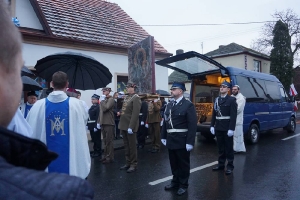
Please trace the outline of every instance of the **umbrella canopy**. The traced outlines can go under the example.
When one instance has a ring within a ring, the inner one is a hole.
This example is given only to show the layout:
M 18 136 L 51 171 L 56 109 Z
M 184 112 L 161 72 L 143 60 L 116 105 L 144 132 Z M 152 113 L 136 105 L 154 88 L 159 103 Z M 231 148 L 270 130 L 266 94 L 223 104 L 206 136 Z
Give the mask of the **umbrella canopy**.
M 22 79 L 23 87 L 23 91 L 35 91 L 42 90 L 42 88 L 36 81 L 31 78 L 26 76 L 22 76 L 21 79 Z
M 23 66 L 21 70 L 21 76 L 35 75 L 33 74 L 35 73 L 33 73 L 25 66 Z
M 157 91 L 156 89 L 156 93 L 160 95 L 161 96 L 170 96 L 172 95 L 168 92 L 167 91 L 158 89 Z
M 196 97 L 209 97 L 212 95 L 210 93 L 206 92 L 201 92 L 197 94 L 196 93 Z
M 37 61 L 35 68 L 38 75 L 44 79 L 49 82 L 52 80 L 52 76 L 55 72 L 59 71 L 63 71 L 68 75 L 69 81 L 69 87 L 84 90 L 101 88 L 107 86 L 111 82 L 112 76 L 108 68 L 93 58 L 89 56 L 83 54 L 71 52 L 66 52 L 48 56 Z

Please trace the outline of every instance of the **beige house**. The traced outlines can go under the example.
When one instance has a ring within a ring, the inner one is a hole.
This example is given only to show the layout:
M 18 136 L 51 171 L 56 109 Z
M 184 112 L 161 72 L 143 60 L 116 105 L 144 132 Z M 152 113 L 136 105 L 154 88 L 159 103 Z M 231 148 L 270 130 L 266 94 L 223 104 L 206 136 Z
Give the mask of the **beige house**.
M 235 43 L 231 43 L 228 45 L 220 45 L 218 49 L 207 53 L 205 55 L 213 59 L 218 62 L 224 66 L 228 66 L 240 68 L 248 70 L 261 72 L 270 74 L 270 59 L 268 55 L 263 54 L 251 49 Z M 186 75 L 176 71 L 173 71 L 169 76 L 169 89 L 174 81 L 185 82 L 187 90 L 190 90 L 191 82 Z M 179 50 L 175 53 L 183 53 L 183 50 Z

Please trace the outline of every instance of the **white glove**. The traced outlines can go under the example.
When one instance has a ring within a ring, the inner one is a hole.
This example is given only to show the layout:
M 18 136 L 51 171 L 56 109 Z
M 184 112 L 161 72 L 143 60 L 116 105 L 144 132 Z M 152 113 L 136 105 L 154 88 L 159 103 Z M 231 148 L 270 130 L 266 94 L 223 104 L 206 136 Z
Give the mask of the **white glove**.
M 158 102 L 158 99 L 155 99 L 154 102 Z
M 102 100 L 100 101 L 105 100 L 106 96 L 105 95 L 101 95 L 100 100 Z
M 193 146 L 189 144 L 186 144 L 186 147 L 187 151 L 191 151 L 193 148 Z
M 97 129 L 101 129 L 100 123 L 99 125 L 97 122 Z
M 145 124 L 145 127 L 148 128 L 148 124 Z
M 141 121 L 141 125 L 144 125 L 144 121 Z
M 164 119 L 162 119 L 160 123 L 160 126 L 163 126 L 163 123 Z
M 228 130 L 228 134 L 227 132 L 228 137 L 232 137 L 234 133 L 234 131 L 230 130 Z
M 210 130 L 211 134 L 215 135 L 215 131 L 214 127 L 211 127 Z
M 99 130 L 96 128 L 94 128 L 94 132 L 97 132 Z
M 167 140 L 165 139 L 161 139 L 162 144 L 165 146 L 166 146 L 166 144 Z
M 131 128 L 128 128 L 127 132 L 129 133 L 127 134 L 133 134 L 133 132 Z

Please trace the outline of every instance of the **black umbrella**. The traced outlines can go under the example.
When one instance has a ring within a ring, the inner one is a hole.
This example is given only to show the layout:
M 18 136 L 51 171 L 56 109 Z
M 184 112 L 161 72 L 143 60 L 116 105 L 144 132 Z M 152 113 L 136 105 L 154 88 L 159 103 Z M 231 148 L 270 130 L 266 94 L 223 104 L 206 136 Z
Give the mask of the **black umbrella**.
M 35 91 L 42 90 L 42 88 L 36 81 L 31 78 L 26 76 L 22 76 L 21 78 L 22 78 L 23 87 L 23 91 Z
M 160 95 L 161 96 L 170 96 L 170 93 L 166 92 L 168 91 L 158 89 L 157 91 L 156 89 L 156 93 Z
M 84 90 L 101 88 L 107 86 L 111 82 L 112 76 L 108 68 L 93 58 L 79 53 L 70 52 L 66 52 L 48 56 L 37 61 L 35 68 L 38 75 L 44 79 L 49 82 L 52 80 L 52 76 L 55 72 L 59 71 L 63 71 L 68 75 L 69 81 L 69 87 Z
M 23 66 L 21 70 L 21 76 L 25 76 L 28 75 L 26 76 L 30 75 L 34 75 L 34 73 L 33 73 L 25 66 Z
M 210 93 L 206 92 L 201 92 L 197 94 L 196 93 L 196 97 L 209 97 L 212 95 Z

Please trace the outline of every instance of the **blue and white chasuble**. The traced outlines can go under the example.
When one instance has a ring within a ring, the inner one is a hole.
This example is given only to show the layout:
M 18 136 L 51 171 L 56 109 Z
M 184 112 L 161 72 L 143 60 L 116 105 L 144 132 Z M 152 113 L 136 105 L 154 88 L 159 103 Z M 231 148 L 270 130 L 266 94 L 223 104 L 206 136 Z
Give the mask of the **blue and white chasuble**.
M 69 98 L 62 102 L 56 103 L 51 103 L 46 97 L 46 110 L 45 114 L 46 124 L 46 143 L 49 150 L 55 152 L 59 155 L 57 159 L 51 162 L 51 163 L 48 167 L 48 171 L 51 172 L 64 173 L 69 174 L 69 159 L 70 141 L 69 136 L 70 138 L 69 123 Z
M 25 105 L 24 118 L 26 118 L 29 112 L 33 105 L 30 105 L 26 103 Z

